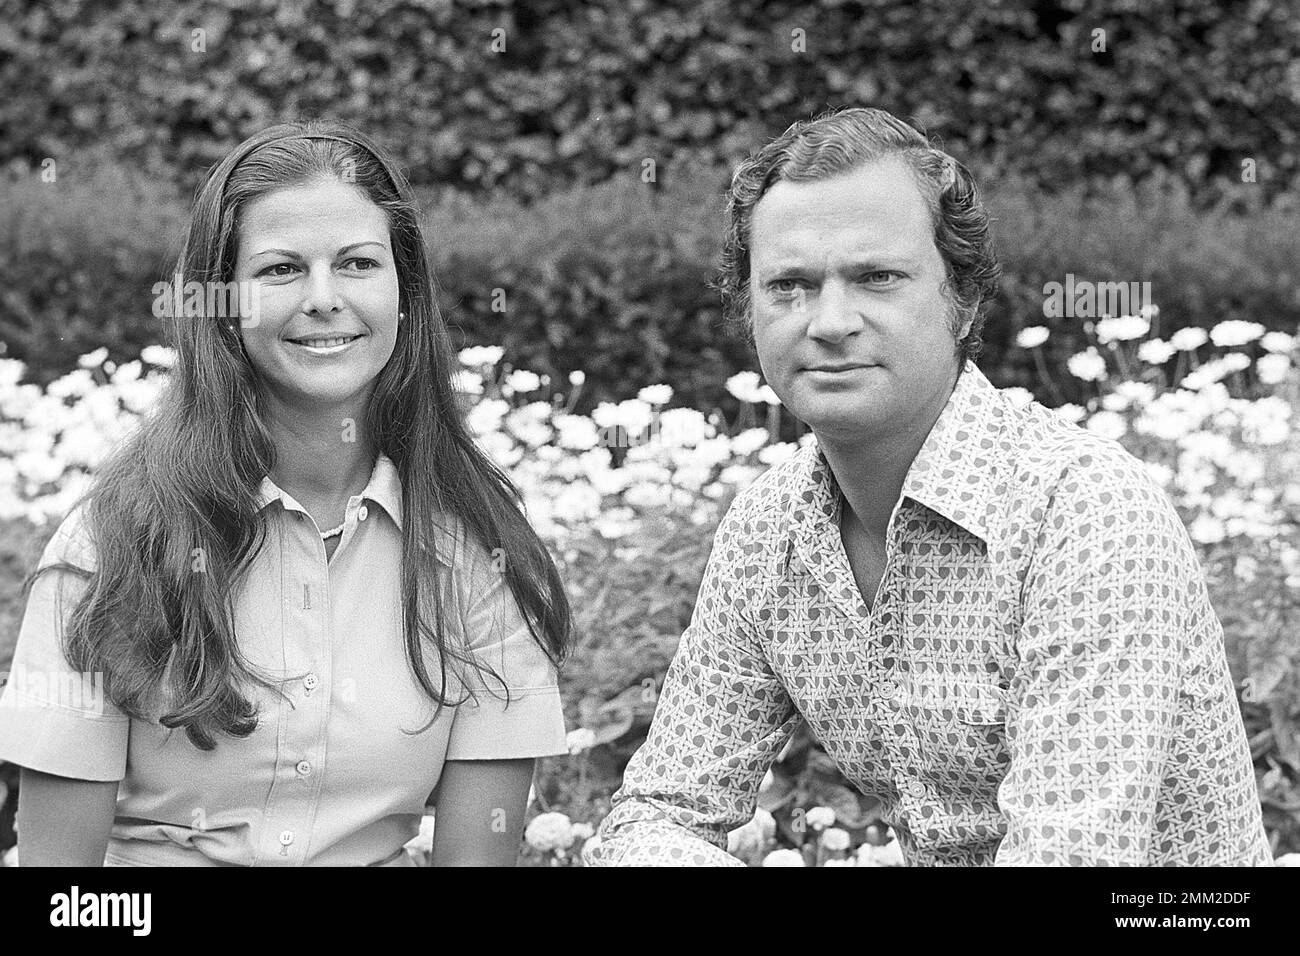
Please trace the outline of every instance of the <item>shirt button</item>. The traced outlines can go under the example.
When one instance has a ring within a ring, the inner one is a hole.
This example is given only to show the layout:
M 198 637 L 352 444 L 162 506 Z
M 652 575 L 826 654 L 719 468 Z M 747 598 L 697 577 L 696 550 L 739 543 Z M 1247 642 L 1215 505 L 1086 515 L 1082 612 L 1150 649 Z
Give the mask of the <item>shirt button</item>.
M 892 700 L 898 696 L 899 690 L 898 684 L 891 680 L 886 680 L 880 684 L 880 693 L 882 697 L 888 700 Z
M 319 685 L 319 677 L 314 673 L 309 673 L 304 677 L 303 682 L 305 688 L 309 691 L 313 690 Z
M 283 846 L 287 847 L 293 843 L 294 835 L 292 831 L 284 830 L 279 835 L 279 843 Z
M 365 521 L 368 516 L 368 508 L 363 504 L 358 511 L 358 519 L 361 521 Z
M 310 775 L 312 771 L 312 766 L 308 760 L 302 760 L 296 764 L 296 771 L 301 775 L 305 777 Z

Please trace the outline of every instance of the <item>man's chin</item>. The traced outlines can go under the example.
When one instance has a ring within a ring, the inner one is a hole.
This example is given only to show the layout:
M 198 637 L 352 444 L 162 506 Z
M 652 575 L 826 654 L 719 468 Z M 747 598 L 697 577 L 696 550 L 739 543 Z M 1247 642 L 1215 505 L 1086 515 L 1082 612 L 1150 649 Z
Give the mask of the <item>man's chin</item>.
M 860 396 L 845 395 L 841 396 L 818 396 L 800 403 L 800 407 L 789 410 L 821 437 L 844 439 L 856 437 L 866 437 L 878 433 L 885 424 L 880 405 Z

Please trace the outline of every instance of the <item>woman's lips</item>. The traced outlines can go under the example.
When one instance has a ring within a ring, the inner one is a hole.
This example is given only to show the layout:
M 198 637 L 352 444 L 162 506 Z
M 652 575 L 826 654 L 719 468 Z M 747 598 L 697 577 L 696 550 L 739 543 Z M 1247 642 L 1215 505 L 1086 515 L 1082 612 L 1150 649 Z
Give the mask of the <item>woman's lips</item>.
M 357 334 L 355 335 L 325 336 L 314 336 L 291 339 L 287 339 L 290 343 L 299 347 L 311 354 L 320 355 L 332 355 L 342 351 L 364 336 Z

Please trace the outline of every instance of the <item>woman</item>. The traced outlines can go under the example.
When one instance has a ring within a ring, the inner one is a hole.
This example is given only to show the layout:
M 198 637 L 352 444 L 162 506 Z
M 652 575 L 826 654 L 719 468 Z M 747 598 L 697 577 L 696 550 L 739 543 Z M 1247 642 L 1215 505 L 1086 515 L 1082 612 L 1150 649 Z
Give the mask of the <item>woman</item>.
M 36 572 L 0 717 L 0 758 L 23 766 L 18 817 L 22 863 L 96 865 L 410 865 L 404 850 L 431 796 L 437 807 L 433 865 L 515 863 L 535 757 L 565 752 L 556 670 L 569 638 L 569 608 L 553 562 L 520 511 L 519 494 L 469 437 L 452 386 L 453 354 L 437 307 L 412 192 L 401 173 L 364 135 L 334 124 L 276 126 L 248 139 L 214 168 L 200 192 L 178 269 L 186 307 L 171 310 L 178 360 L 161 406 L 99 471 L 91 492 L 53 537 Z M 232 314 L 230 295 L 192 295 L 195 281 L 211 293 L 240 289 L 242 314 Z

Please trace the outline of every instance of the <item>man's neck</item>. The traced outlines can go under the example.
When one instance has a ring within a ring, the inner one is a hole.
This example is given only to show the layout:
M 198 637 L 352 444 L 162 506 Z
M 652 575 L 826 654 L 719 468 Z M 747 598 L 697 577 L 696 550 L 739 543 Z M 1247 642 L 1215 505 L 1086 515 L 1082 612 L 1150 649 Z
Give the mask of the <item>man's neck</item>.
M 935 401 L 909 420 L 887 433 L 844 436 L 816 432 L 819 444 L 843 495 L 847 513 L 842 518 L 854 517 L 873 540 L 884 541 L 892 514 L 911 466 L 946 405 L 952 393 L 951 387 L 942 391 Z
M 301 502 L 330 502 L 343 501 L 363 490 L 370 476 L 374 461 L 374 450 L 365 429 L 364 407 L 353 404 L 310 408 L 282 403 L 271 398 L 267 424 L 276 449 L 276 460 L 270 477 L 276 485 Z

